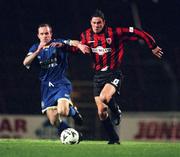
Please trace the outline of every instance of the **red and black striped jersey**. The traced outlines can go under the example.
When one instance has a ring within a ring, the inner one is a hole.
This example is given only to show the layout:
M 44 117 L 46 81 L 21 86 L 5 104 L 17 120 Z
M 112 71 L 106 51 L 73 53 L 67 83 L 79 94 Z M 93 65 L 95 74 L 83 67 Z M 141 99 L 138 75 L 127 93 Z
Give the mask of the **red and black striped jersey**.
M 112 29 L 114 28 L 109 27 L 105 27 L 101 32 L 97 34 L 93 32 L 91 28 L 90 28 L 85 31 L 81 33 L 81 43 L 84 44 L 88 45 L 91 49 L 91 54 L 93 58 L 94 64 L 94 70 L 97 71 L 108 71 L 115 70 L 120 66 L 124 52 L 123 48 L 124 46 L 124 42 L 128 40 L 136 40 L 139 38 L 143 39 L 147 44 L 150 49 L 154 49 L 157 46 L 152 36 L 148 34 L 148 33 L 138 29 L 136 29 L 132 27 L 127 28 L 119 27 Z

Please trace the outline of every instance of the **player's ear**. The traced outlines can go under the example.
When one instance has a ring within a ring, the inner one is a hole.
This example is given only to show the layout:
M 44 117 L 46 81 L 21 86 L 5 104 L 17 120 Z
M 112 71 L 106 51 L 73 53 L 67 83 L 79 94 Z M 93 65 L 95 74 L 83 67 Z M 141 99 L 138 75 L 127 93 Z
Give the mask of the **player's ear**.
M 40 33 L 37 33 L 37 36 L 40 40 L 39 34 Z
M 40 38 L 40 34 L 38 32 L 37 36 L 39 40 Z
M 90 21 L 90 25 L 92 21 L 92 20 L 91 18 Z
M 104 24 L 105 26 L 106 22 L 104 19 Z

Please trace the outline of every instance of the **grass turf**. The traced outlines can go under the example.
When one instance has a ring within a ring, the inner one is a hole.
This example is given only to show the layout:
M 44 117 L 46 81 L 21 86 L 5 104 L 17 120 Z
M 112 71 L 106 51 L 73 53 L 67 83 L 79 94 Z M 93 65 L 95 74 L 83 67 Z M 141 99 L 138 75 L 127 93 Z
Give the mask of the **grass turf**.
M 3 157 L 115 157 L 113 156 L 120 157 L 180 157 L 180 142 L 144 142 L 128 141 L 124 141 L 119 145 L 107 145 L 107 141 L 83 141 L 79 144 L 75 145 L 65 145 L 61 144 L 59 140 L 40 140 L 20 139 L 1 139 L 0 142 L 0 156 Z

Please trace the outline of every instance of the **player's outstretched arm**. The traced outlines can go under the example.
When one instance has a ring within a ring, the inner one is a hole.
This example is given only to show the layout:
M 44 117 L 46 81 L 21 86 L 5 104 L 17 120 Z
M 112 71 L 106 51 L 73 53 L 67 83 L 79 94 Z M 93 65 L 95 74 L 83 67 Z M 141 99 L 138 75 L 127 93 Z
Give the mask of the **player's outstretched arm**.
M 159 58 L 161 58 L 163 54 L 162 50 L 163 49 L 158 46 L 157 45 L 153 37 L 148 33 L 142 30 L 137 29 L 137 28 L 130 27 L 128 28 L 117 28 L 117 33 L 119 33 L 119 35 L 123 35 L 127 36 L 127 35 L 132 37 L 134 37 L 132 36 L 140 38 L 142 39 L 147 43 L 149 48 L 152 49 L 152 53 Z M 132 38 L 132 40 L 133 39 L 135 38 Z M 131 40 L 131 38 L 129 39 Z
M 86 54 L 84 53 L 90 53 L 90 49 L 89 46 L 86 45 L 81 43 L 80 41 L 76 40 L 70 40 L 70 45 L 73 46 L 74 46 L 80 49 L 82 52 L 82 53 Z

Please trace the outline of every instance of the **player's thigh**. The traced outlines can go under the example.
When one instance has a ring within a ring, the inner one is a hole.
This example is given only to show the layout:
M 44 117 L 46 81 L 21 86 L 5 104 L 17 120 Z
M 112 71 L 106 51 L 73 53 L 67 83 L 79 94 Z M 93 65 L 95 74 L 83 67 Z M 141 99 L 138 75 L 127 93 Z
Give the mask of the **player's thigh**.
M 56 122 L 58 117 L 57 110 L 58 109 L 48 109 L 46 112 L 46 114 L 49 120 L 52 125 L 55 125 Z
M 116 91 L 116 89 L 112 84 L 108 83 L 106 83 L 101 92 L 100 95 L 101 100 L 106 100 L 108 103 Z
M 68 99 L 62 98 L 64 99 L 58 99 L 57 110 L 58 114 L 59 114 L 63 116 L 68 116 L 69 112 L 69 107 L 70 101 Z

